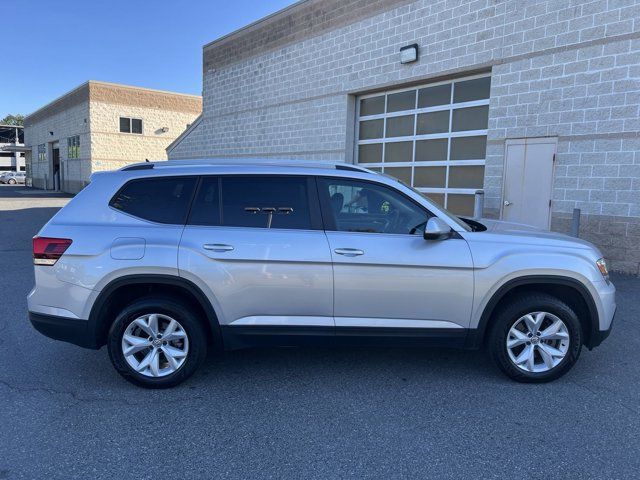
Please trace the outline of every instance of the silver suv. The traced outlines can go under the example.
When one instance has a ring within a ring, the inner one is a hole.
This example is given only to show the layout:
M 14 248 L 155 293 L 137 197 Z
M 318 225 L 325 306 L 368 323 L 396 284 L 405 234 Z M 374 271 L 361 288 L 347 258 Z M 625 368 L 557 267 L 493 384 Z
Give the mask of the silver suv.
M 94 174 L 91 183 L 44 226 L 33 241 L 36 286 L 28 296 L 29 318 L 36 329 L 50 337 L 94 349 L 107 345 L 112 364 L 125 378 L 141 386 L 156 388 L 174 386 L 189 377 L 203 361 L 208 349 L 225 350 L 256 346 L 357 345 L 451 346 L 471 349 L 486 347 L 502 371 L 519 382 L 544 382 L 560 377 L 576 363 L 583 345 L 591 349 L 608 336 L 616 308 L 614 293 L 602 255 L 592 244 L 564 235 L 491 220 L 477 221 L 452 215 L 416 191 L 389 177 L 353 165 L 319 163 L 200 160 L 135 164 L 119 171 Z

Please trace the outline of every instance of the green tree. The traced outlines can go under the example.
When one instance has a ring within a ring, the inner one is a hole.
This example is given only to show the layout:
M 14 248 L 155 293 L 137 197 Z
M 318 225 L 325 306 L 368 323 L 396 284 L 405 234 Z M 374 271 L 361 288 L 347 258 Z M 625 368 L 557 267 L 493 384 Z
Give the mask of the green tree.
M 1 120 L 0 119 L 0 124 L 5 125 L 19 126 L 23 126 L 24 124 L 24 115 L 20 114 L 15 115 L 9 114 L 6 116 Z

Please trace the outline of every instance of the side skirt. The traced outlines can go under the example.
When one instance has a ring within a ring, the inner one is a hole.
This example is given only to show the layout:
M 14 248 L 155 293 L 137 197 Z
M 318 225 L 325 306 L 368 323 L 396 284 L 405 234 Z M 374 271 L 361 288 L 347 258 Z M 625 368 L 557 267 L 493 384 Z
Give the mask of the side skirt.
M 306 346 L 327 347 L 357 346 L 372 347 L 438 347 L 465 348 L 467 336 L 472 332 L 468 329 L 435 329 L 413 328 L 361 327 L 346 327 L 288 326 L 220 326 L 225 350 L 231 350 L 261 346 L 280 347 L 302 347 Z

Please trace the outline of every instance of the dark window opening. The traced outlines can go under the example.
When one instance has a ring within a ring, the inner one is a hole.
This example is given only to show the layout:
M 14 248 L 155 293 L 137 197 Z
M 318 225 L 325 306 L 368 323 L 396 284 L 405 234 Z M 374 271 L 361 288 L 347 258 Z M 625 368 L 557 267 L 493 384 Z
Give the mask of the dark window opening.
M 204 177 L 196 194 L 189 219 L 189 224 L 194 225 L 200 225 L 215 226 L 220 225 L 220 196 L 219 181 L 218 177 Z
M 143 134 L 142 127 L 142 120 L 133 118 L 125 117 L 120 117 L 119 122 L 119 132 L 123 133 Z
M 265 228 L 294 229 L 311 229 L 312 225 L 306 177 L 287 177 L 243 176 L 241 177 L 222 177 L 222 209 L 221 224 L 227 226 Z
M 192 177 L 174 177 L 156 178 L 158 177 L 133 180 L 126 184 L 114 197 L 110 202 L 110 206 L 133 216 L 158 223 L 173 224 L 184 224 L 197 178 Z

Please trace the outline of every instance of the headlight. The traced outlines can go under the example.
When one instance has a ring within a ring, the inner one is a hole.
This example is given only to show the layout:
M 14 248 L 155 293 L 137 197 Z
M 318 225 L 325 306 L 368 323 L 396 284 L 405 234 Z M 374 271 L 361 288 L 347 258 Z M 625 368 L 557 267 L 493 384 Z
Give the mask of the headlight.
M 597 259 L 596 264 L 597 266 L 604 279 L 608 282 L 609 280 L 609 275 L 608 268 L 606 262 L 604 258 L 602 258 L 598 260 Z

